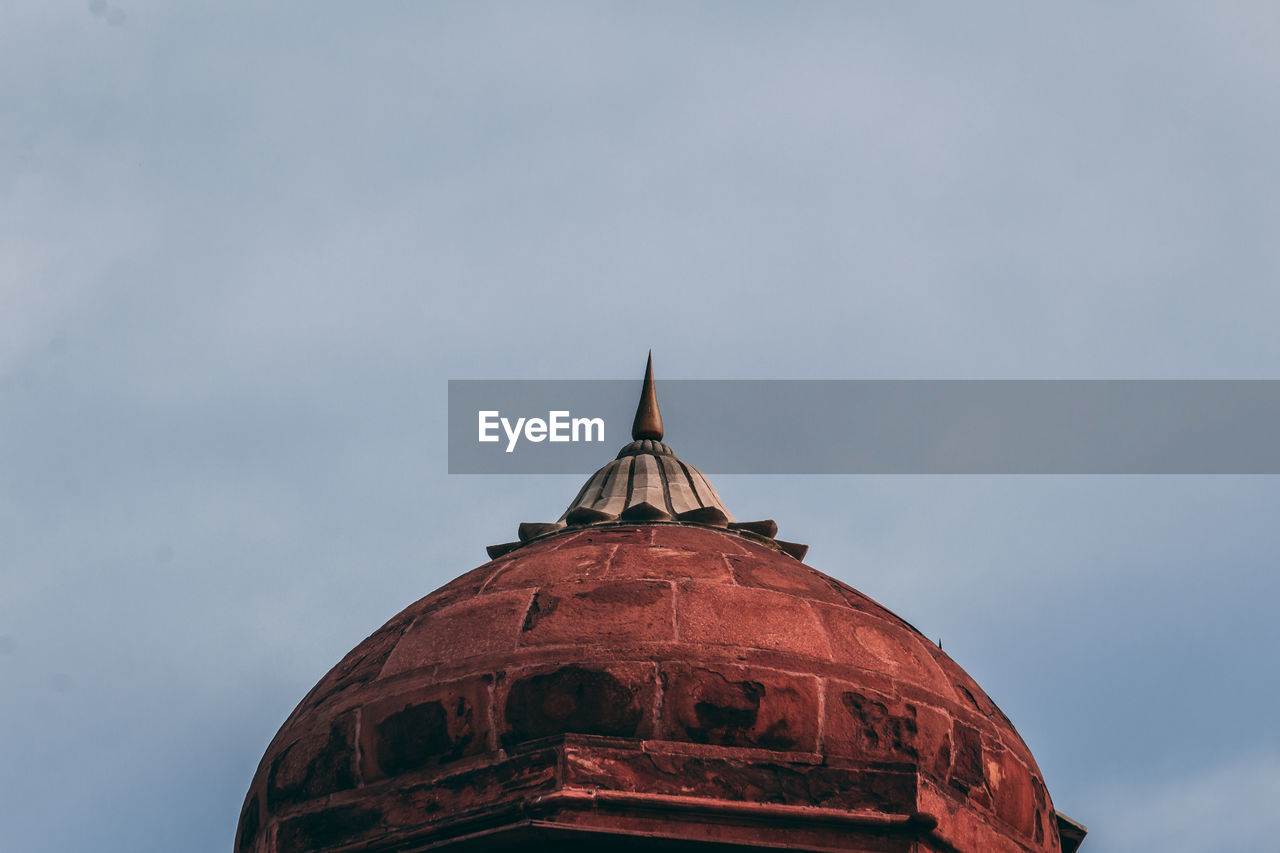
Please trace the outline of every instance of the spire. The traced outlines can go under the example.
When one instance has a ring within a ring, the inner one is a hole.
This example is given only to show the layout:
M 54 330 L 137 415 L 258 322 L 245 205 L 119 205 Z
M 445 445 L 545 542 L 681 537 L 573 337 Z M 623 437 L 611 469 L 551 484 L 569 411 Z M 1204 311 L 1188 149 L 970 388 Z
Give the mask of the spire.
M 663 437 L 663 426 L 662 419 L 657 402 L 652 370 L 652 354 L 650 350 L 647 363 L 642 393 L 638 406 L 632 428 L 632 440 L 652 439 L 659 442 Z

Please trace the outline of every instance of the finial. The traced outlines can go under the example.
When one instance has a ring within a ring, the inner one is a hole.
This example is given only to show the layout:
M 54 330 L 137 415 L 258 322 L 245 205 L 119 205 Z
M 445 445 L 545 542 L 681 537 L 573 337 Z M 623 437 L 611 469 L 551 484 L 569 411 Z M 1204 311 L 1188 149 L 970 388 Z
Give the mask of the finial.
M 660 441 L 663 436 L 663 426 L 662 419 L 657 403 L 652 370 L 652 354 L 650 350 L 646 369 L 642 393 L 632 427 L 632 440 L 650 439 Z

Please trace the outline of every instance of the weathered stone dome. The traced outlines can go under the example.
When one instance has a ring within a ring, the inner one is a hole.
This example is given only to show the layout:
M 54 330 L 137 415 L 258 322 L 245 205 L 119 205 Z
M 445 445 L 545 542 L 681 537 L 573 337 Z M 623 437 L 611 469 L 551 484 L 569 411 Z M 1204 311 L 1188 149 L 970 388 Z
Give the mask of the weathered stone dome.
M 521 526 L 521 541 L 489 549 L 493 559 L 406 608 L 348 654 L 301 702 L 269 745 L 248 792 L 235 842 L 239 853 L 533 849 L 738 850 L 759 849 L 1053 853 L 1075 846 L 1060 843 L 1060 825 L 1033 757 L 1007 718 L 959 666 L 906 622 L 862 594 L 798 561 L 805 547 L 775 540 L 773 522 L 735 523 L 699 473 L 677 461 L 662 439 L 650 375 L 630 449 L 592 478 L 558 523 Z
M 935 838 L 965 850 L 1058 851 L 1053 809 L 1032 756 L 1008 720 L 957 664 L 905 622 L 863 595 L 758 541 L 722 530 L 652 522 L 594 527 L 549 536 L 471 571 L 404 610 L 352 651 L 303 700 L 267 750 L 248 796 L 237 842 L 239 851 L 409 849 L 497 826 L 494 814 L 553 817 L 558 809 L 597 814 L 676 800 L 688 809 L 731 814 L 750 836 L 784 842 L 806 818 L 837 837 Z M 655 828 L 637 817 L 621 823 L 640 832 Z M 726 829 L 711 838 L 742 841 Z

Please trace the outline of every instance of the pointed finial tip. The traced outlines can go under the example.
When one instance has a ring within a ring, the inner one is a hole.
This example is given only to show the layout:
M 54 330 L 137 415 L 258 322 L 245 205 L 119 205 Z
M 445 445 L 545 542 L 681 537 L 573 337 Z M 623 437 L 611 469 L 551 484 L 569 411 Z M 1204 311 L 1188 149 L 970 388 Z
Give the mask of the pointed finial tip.
M 633 440 L 650 439 L 660 441 L 663 436 L 663 424 L 657 402 L 652 370 L 652 351 L 650 350 L 647 362 L 641 397 L 633 423 L 632 432 Z

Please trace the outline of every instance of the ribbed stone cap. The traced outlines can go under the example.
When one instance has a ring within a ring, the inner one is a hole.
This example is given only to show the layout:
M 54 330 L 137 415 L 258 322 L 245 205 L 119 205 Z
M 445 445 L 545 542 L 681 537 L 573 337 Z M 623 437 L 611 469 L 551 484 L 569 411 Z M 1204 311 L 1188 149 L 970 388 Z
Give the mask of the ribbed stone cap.
M 701 471 L 677 458 L 671 448 L 663 442 L 663 423 L 657 402 L 650 354 L 632 431 L 633 441 L 622 448 L 615 458 L 591 476 L 556 523 L 525 522 L 518 526 L 519 541 L 490 546 L 488 552 L 493 559 L 535 539 L 580 526 L 620 523 L 680 523 L 721 528 L 769 542 L 775 548 L 802 561 L 808 546 L 776 540 L 777 524 L 771 520 L 738 522 L 727 508 L 714 487 Z
M 736 520 L 724 505 L 719 495 L 700 470 L 677 459 L 667 445 L 653 440 L 637 440 L 623 448 L 618 457 L 597 471 L 587 482 L 559 520 L 566 523 L 573 519 L 592 520 L 676 520 L 684 518 L 715 526 L 724 526 Z

